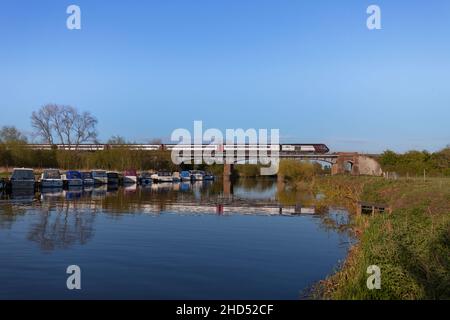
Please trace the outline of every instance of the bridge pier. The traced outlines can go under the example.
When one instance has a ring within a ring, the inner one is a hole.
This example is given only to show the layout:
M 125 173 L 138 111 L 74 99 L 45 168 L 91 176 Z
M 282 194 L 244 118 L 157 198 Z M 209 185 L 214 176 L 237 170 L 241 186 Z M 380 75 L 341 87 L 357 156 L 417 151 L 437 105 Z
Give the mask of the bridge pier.
M 234 166 L 233 164 L 224 164 L 223 175 L 224 178 L 231 178 L 233 172 Z
M 233 194 L 233 187 L 231 181 L 234 165 L 232 164 L 224 164 L 223 179 L 223 193 L 224 197 L 231 197 Z
M 285 186 L 285 179 L 284 175 L 283 175 L 279 173 L 277 175 L 277 190 L 281 191 L 284 190 Z
M 332 166 L 331 171 L 332 175 L 340 174 L 349 173 L 352 175 L 359 175 L 359 154 L 357 153 L 338 153 L 338 156 L 335 162 Z M 346 165 L 349 164 L 350 166 L 350 171 Z
M 224 176 L 223 183 L 223 196 L 226 198 L 230 198 L 233 194 L 233 186 L 230 178 L 225 178 Z

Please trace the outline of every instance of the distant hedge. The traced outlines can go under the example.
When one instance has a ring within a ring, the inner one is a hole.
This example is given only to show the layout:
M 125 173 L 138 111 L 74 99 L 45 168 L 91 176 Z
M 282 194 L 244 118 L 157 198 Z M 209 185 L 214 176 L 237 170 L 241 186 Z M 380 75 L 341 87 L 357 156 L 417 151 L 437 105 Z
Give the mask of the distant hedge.
M 175 169 L 176 167 L 171 160 L 170 153 L 165 151 L 144 151 L 124 149 L 116 149 L 92 152 L 84 151 L 43 150 L 31 150 L 22 144 L 0 144 L 0 166 L 5 167 L 21 167 L 44 168 L 77 169 L 87 169 L 100 168 L 108 170 L 124 170 L 130 168 L 135 168 L 139 170 L 160 169 Z
M 437 152 L 431 153 L 427 151 L 410 151 L 403 154 L 399 154 L 389 150 L 385 151 L 378 159 L 382 167 L 383 171 L 395 172 L 402 176 L 409 175 L 413 176 L 416 175 L 422 175 L 425 169 L 426 175 L 439 176 L 450 176 L 450 147 L 447 147 Z

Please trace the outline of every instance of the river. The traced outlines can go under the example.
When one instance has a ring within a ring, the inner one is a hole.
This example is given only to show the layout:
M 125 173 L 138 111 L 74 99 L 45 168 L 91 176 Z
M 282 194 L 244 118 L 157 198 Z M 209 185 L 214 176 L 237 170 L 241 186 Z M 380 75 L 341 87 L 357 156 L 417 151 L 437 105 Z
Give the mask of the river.
M 50 190 L 29 194 L 2 194 L 0 202 L 0 299 L 300 299 L 307 288 L 331 273 L 345 257 L 352 240 L 345 228 L 350 218 L 345 210 L 330 207 L 317 212 L 313 206 L 301 206 L 299 202 L 308 203 L 297 194 L 280 188 L 274 180 L 246 179 L 227 185 L 221 181 L 208 183 L 156 184 L 146 187 L 130 187 L 63 190 Z M 81 268 L 81 290 L 68 290 L 66 284 L 69 275 L 65 271 L 70 264 Z

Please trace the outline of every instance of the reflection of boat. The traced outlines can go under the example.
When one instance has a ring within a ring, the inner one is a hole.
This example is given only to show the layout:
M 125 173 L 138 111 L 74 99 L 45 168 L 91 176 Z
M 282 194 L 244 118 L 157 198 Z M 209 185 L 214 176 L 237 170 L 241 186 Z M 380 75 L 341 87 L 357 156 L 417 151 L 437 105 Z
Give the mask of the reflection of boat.
M 92 198 L 102 198 L 106 197 L 107 193 L 107 185 L 103 185 L 93 188 L 93 189 L 91 194 Z
M 118 184 L 108 184 L 107 188 L 107 192 L 109 193 L 116 192 L 118 190 L 119 186 Z
M 214 180 L 215 176 L 211 173 L 210 172 L 206 172 L 204 175 L 203 180 Z
M 180 191 L 184 192 L 189 191 L 191 187 L 191 183 L 189 182 L 181 182 L 180 185 Z
M 107 172 L 103 170 L 94 170 L 90 173 L 92 173 L 92 177 L 94 181 L 94 184 L 99 185 L 103 184 L 107 184 L 108 182 Z
M 137 174 L 136 170 L 132 169 L 131 169 L 124 171 L 124 175 L 123 180 L 124 184 L 136 184 L 137 182 Z
M 11 186 L 13 190 L 28 189 L 34 190 L 35 183 L 35 179 L 34 174 L 32 169 L 19 168 L 15 168 L 17 169 L 14 169 L 10 180 L 11 180 Z
M 70 200 L 80 199 L 82 195 L 83 191 L 84 190 L 80 187 L 68 187 L 70 188 L 66 191 L 64 191 L 64 193 L 65 199 Z
M 92 173 L 90 172 L 81 172 L 82 179 L 83 183 L 83 186 L 93 186 L 94 184 L 94 179 L 92 177 Z
M 172 182 L 173 180 L 172 173 L 167 171 L 159 171 L 155 174 L 154 174 L 151 176 L 154 181 L 159 182 Z
M 116 172 L 114 172 L 110 171 L 112 172 L 107 172 L 107 177 L 108 185 L 118 185 L 119 183 L 119 174 Z
M 204 178 L 204 172 L 199 170 L 191 170 L 190 172 L 191 176 L 191 179 L 195 181 L 202 181 Z
M 143 185 L 148 185 L 152 183 L 152 181 L 151 174 L 148 172 L 142 172 L 140 176 L 140 183 Z
M 26 188 L 12 189 L 11 195 L 10 198 L 16 202 L 25 203 L 29 203 L 33 202 L 35 195 L 34 190 L 34 186 L 33 184 L 33 188 Z
M 91 186 L 87 187 L 83 187 L 82 194 L 83 196 L 87 196 L 86 197 L 91 195 L 93 190 L 93 187 Z
M 202 190 L 204 185 L 203 181 L 194 181 L 191 186 L 192 186 L 192 190 L 194 191 L 196 197 L 199 197 L 200 195 L 201 190 Z
M 113 196 L 117 195 L 117 194 L 119 191 L 119 186 L 117 185 L 108 185 L 107 189 L 105 190 L 108 192 L 106 192 L 108 196 Z
M 152 189 L 154 191 L 168 191 L 172 189 L 173 184 L 170 182 L 163 182 L 156 184 L 152 184 L 151 190 Z
M 135 193 L 137 189 L 137 185 L 135 184 L 130 184 L 130 183 L 124 187 L 124 192 L 127 193 Z
M 50 200 L 63 197 L 63 192 L 62 188 L 58 187 L 47 187 L 41 189 L 41 199 L 44 200 Z
M 172 184 L 172 187 L 173 191 L 177 191 L 177 193 L 180 189 L 180 183 L 176 183 Z
M 78 171 L 67 171 L 65 175 L 63 175 L 63 179 L 68 187 L 79 187 L 83 185 L 83 182 L 81 173 Z
M 147 183 L 149 184 L 143 184 L 140 186 L 142 190 L 151 190 L 153 184 L 151 183 Z
M 62 188 L 63 186 L 63 181 L 59 170 L 55 169 L 48 169 L 44 170 L 41 176 L 40 182 L 41 188 Z

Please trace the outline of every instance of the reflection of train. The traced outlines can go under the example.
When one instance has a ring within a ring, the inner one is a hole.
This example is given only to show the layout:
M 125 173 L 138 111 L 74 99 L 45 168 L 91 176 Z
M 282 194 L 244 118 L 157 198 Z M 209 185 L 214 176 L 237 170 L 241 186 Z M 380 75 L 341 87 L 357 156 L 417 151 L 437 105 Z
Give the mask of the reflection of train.
M 254 151 L 274 151 L 285 152 L 308 153 L 316 153 L 323 154 L 329 152 L 329 148 L 324 144 L 279 144 L 274 145 L 238 144 L 211 145 L 207 144 L 202 145 L 196 144 L 191 145 L 167 144 L 83 144 L 78 146 L 39 144 L 28 145 L 33 149 L 44 150 L 67 150 L 90 151 L 98 151 L 112 149 L 124 149 L 150 151 L 160 151 L 165 150 L 170 151 L 174 150 L 184 151 L 205 151 L 214 152 L 245 151 L 249 152 Z

